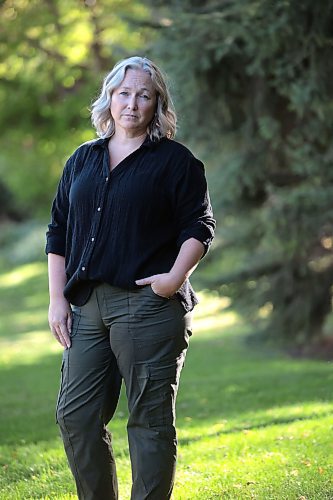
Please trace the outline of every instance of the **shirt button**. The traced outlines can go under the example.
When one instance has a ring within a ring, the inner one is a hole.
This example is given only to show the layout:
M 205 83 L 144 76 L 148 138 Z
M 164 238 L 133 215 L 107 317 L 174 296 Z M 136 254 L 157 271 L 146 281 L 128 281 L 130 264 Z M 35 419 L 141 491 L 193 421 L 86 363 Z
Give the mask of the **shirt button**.
M 95 239 L 93 236 L 91 239 L 92 243 Z
M 108 176 L 107 178 L 106 176 L 105 181 L 108 182 L 109 178 Z
M 98 206 L 97 211 L 101 211 L 101 207 L 99 207 Z
M 84 267 L 83 265 L 81 268 L 82 271 L 85 271 L 86 269 L 85 265 Z

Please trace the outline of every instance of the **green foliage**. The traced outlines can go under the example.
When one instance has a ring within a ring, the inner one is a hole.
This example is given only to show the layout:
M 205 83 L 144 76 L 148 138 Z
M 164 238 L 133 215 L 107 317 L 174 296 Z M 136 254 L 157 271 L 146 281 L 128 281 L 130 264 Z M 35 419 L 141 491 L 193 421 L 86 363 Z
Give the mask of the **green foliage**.
M 66 157 L 82 142 L 94 137 L 89 118 L 89 106 L 98 91 L 102 77 L 109 71 L 117 60 L 139 50 L 146 43 L 148 29 L 132 30 L 128 19 L 145 20 L 148 10 L 136 1 L 125 0 L 112 2 L 112 7 L 106 0 L 90 1 L 64 0 L 4 0 L 0 5 L 1 30 L 0 35 L 0 103 L 1 110 L 0 121 L 1 132 L 0 145 L 0 172 L 8 187 L 15 195 L 16 201 L 21 210 L 35 215 L 49 209 L 50 201 Z
M 330 310 L 333 275 L 333 179 L 332 158 L 333 99 L 331 83 L 333 78 L 333 1 L 259 0 L 215 1 L 114 1 L 111 9 L 108 0 L 56 0 L 4 0 L 0 5 L 2 28 L 0 35 L 0 122 L 2 133 L 0 139 L 0 211 L 2 218 L 45 213 L 49 207 L 64 161 L 78 144 L 93 137 L 88 108 L 97 92 L 102 77 L 119 58 L 142 51 L 162 64 L 174 81 L 173 90 L 180 119 L 179 137 L 192 145 L 193 150 L 206 159 L 214 207 L 218 220 L 218 236 L 214 249 L 207 258 L 213 270 L 207 283 L 233 298 L 234 305 L 253 319 L 260 318 L 264 307 L 268 332 L 302 342 L 320 334 L 327 314 Z
M 332 0 L 320 2 L 288 0 L 273 2 L 268 0 L 202 1 L 189 0 L 181 2 L 174 0 L 169 10 L 166 2 L 158 2 L 164 9 L 161 16 L 157 54 L 163 58 L 178 87 L 177 103 L 181 113 L 181 134 L 207 159 L 213 201 L 219 225 L 219 236 L 213 256 L 220 264 L 220 270 L 210 282 L 235 299 L 234 304 L 253 316 L 260 314 L 263 305 L 270 311 L 267 332 L 302 342 L 320 334 L 325 318 L 331 307 L 331 287 L 333 280 L 333 213 L 332 206 L 333 184 L 333 148 L 331 139 L 333 124 L 333 4 Z M 240 260 L 235 262 L 235 251 Z

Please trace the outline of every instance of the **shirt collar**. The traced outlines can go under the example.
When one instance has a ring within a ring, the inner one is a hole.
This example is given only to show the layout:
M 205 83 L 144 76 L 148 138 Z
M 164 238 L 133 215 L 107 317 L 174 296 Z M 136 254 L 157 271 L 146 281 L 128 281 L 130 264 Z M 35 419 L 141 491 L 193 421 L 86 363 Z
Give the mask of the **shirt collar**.
M 106 138 L 101 138 L 94 140 L 93 145 L 92 143 L 92 148 L 107 148 L 109 139 L 111 139 L 108 137 Z M 148 134 L 140 147 L 144 147 L 153 148 L 160 141 L 153 141 L 149 138 Z M 160 139 L 163 140 L 163 139 L 164 138 Z

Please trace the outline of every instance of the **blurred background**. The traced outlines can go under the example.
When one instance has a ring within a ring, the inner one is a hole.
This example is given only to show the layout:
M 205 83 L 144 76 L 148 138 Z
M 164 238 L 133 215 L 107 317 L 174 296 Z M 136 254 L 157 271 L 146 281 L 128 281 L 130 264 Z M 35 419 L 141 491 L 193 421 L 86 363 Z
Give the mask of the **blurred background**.
M 256 323 L 256 329 L 273 338 L 304 344 L 329 334 L 333 272 L 333 145 L 332 136 L 333 114 L 333 18 L 331 1 L 215 1 L 75 0 L 5 0 L 0 3 L 1 34 L 0 95 L 1 114 L 0 159 L 0 233 L 1 255 L 16 263 L 40 257 L 40 231 L 47 221 L 51 203 L 65 160 L 79 144 L 94 137 L 89 117 L 89 106 L 98 93 L 102 79 L 118 59 L 137 54 L 154 59 L 168 74 L 179 117 L 178 140 L 187 144 L 205 163 L 218 225 L 218 234 L 214 247 L 196 278 L 201 287 L 213 289 L 230 298 L 232 305 Z
M 45 238 L 50 208 L 65 161 L 82 142 L 95 138 L 88 109 L 99 92 L 102 80 L 118 60 L 135 54 L 153 59 L 167 73 L 179 120 L 177 140 L 187 145 L 205 164 L 217 226 L 215 243 L 191 280 L 201 296 L 189 360 L 183 378 L 178 415 L 182 448 L 175 499 L 310 499 L 333 498 L 333 469 L 332 446 L 327 429 L 332 429 L 333 335 L 332 297 L 333 263 L 333 0 L 289 0 L 0 0 L 0 457 L 0 478 L 4 477 L 2 500 L 26 498 L 74 498 L 74 488 L 54 423 L 53 410 L 59 378 L 60 349 L 50 337 L 47 322 L 48 301 Z M 131 484 L 125 431 L 126 405 L 123 399 L 113 425 L 118 437 L 117 453 L 123 498 L 128 498 Z

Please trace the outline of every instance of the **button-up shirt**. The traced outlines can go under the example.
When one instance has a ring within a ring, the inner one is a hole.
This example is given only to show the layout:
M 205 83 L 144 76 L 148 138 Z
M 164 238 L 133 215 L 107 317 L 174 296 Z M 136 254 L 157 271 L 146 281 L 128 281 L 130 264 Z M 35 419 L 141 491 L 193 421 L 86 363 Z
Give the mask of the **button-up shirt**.
M 158 142 L 152 142 L 147 138 L 141 146 L 110 171 L 108 144 L 109 139 L 98 139 L 82 144 L 67 161 L 52 206 L 51 219 L 47 233 L 46 253 L 54 253 L 65 257 L 67 280 L 64 295 L 70 302 L 79 306 L 87 301 L 94 285 L 101 282 L 127 289 L 136 289 L 135 280 L 153 275 L 170 271 L 182 245 L 188 238 L 195 238 L 203 244 L 205 254 L 213 238 L 215 225 L 208 193 L 203 164 L 184 146 L 175 141 L 164 138 Z M 186 311 L 191 310 L 198 301 L 188 279 L 176 294 Z

